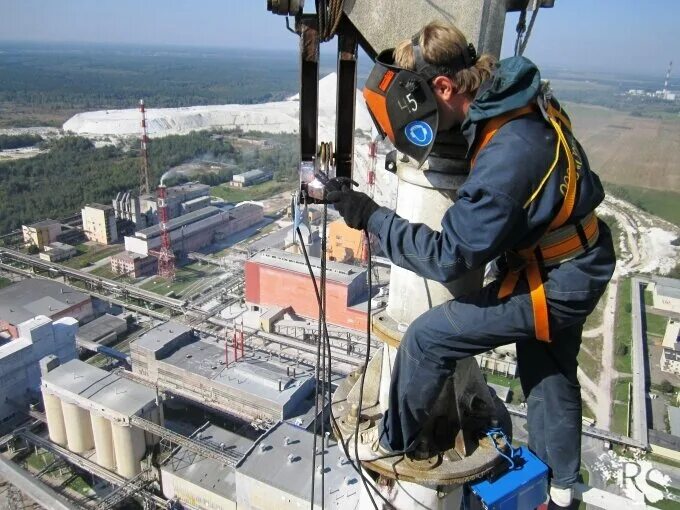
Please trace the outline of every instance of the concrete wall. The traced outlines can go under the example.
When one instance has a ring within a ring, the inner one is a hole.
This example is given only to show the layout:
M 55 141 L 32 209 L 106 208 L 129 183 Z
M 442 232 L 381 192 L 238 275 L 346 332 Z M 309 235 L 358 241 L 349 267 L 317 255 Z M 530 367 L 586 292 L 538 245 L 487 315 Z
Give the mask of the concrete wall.
M 309 508 L 310 504 L 309 502 L 290 494 L 275 487 L 265 484 L 242 473 L 236 470 L 237 505 L 239 510 L 296 510 Z M 319 508 L 316 504 L 314 508 Z M 308 473 L 303 476 L 309 476 Z
M 107 418 L 91 413 L 90 417 L 92 424 L 94 444 L 96 452 L 96 459 L 98 464 L 107 469 L 113 471 L 115 471 L 116 463 L 113 440 L 112 426 L 111 422 Z
M 94 440 L 89 410 L 78 407 L 76 404 L 67 402 L 62 400 L 62 410 L 66 432 L 68 449 L 75 453 L 82 453 L 94 448 Z
M 57 222 L 46 225 L 38 226 L 22 226 L 23 241 L 26 243 L 32 244 L 41 250 L 47 245 L 57 240 L 57 236 L 61 233 L 61 224 Z
M 61 400 L 56 396 L 49 393 L 43 390 L 43 399 L 48 428 L 49 436 L 50 440 L 55 443 L 65 447 L 67 443 L 66 431 L 61 404 Z
M 115 243 L 118 239 L 114 209 L 110 206 L 101 207 L 86 205 L 81 211 L 83 226 L 83 230 L 88 240 L 94 241 L 101 244 L 108 244 Z
M 126 478 L 131 478 L 138 474 L 141 470 L 141 461 L 144 456 L 146 449 L 144 431 L 135 427 L 121 425 L 116 423 L 111 424 L 115 456 L 117 473 Z
M 237 503 L 177 476 L 173 473 L 161 468 L 161 484 L 163 488 L 163 494 L 167 499 L 177 498 L 183 503 L 196 508 L 215 510 L 232 510 L 237 508 Z

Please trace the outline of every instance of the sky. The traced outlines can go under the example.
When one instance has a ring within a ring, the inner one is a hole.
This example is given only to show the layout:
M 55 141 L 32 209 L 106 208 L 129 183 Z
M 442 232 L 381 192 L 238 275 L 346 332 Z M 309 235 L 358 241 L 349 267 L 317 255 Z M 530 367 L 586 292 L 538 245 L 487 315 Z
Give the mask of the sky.
M 0 41 L 79 42 L 148 45 L 208 46 L 212 47 L 273 49 L 296 51 L 297 39 L 285 29 L 283 19 L 266 11 L 266 0 L 0 0 Z M 541 65 L 572 70 L 626 71 L 636 74 L 664 74 L 669 61 L 674 60 L 680 65 L 680 0 L 556 0 L 554 9 L 541 9 L 525 55 Z M 517 14 L 509 14 L 504 37 L 504 55 L 508 56 L 513 45 Z M 306 0 L 308 8 L 315 3 L 311 0 Z

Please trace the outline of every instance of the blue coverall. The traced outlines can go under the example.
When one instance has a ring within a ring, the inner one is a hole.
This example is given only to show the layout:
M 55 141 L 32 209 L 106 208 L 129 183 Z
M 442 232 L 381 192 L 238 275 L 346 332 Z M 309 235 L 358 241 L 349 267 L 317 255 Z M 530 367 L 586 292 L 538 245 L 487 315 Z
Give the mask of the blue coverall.
M 520 379 L 528 406 L 529 447 L 551 468 L 553 486 L 568 488 L 576 482 L 579 472 L 582 404 L 577 374 L 577 357 L 584 323 L 605 290 L 616 265 L 610 230 L 601 220 L 597 244 L 578 257 L 547 270 L 546 288 L 552 343 L 536 340 L 532 309 L 527 283 L 522 278 L 510 298 L 498 299 L 499 279 L 474 294 L 462 296 L 428 310 L 410 325 L 400 345 L 392 377 L 388 409 L 381 423 L 381 445 L 390 452 L 415 448 L 424 422 L 446 379 L 450 377 L 458 360 L 516 341 Z M 459 189 L 456 203 L 444 215 L 439 233 L 425 225 L 409 223 L 387 208 L 379 208 L 369 219 L 368 230 L 377 237 L 385 254 L 396 264 L 431 280 L 449 282 L 502 256 L 508 250 L 526 248 L 537 241 L 557 213 L 563 198 L 559 187 L 566 175 L 566 158 L 563 153 L 556 169 L 537 198 L 525 207 L 525 203 L 538 186 L 554 159 L 558 136 L 538 112 L 507 122 L 480 152 L 465 184 Z M 539 93 L 540 75 L 535 65 L 524 57 L 514 57 L 501 61 L 493 76 L 483 84 L 470 107 L 462 129 L 471 148 L 484 121 L 533 102 Z M 603 200 L 604 192 L 598 176 L 591 171 L 584 151 L 575 139 L 569 138 L 577 160 L 578 184 L 576 203 L 569 224 L 583 218 Z

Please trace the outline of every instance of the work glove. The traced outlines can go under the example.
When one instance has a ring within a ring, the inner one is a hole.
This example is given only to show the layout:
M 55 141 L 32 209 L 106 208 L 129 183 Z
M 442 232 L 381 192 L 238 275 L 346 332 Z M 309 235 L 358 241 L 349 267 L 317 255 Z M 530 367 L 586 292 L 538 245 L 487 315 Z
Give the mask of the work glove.
M 378 204 L 365 193 L 352 190 L 352 186 L 358 184 L 347 178 L 336 178 L 326 182 L 326 201 L 334 205 L 336 209 L 344 219 L 347 225 L 355 229 L 366 230 L 370 216 L 379 208 Z

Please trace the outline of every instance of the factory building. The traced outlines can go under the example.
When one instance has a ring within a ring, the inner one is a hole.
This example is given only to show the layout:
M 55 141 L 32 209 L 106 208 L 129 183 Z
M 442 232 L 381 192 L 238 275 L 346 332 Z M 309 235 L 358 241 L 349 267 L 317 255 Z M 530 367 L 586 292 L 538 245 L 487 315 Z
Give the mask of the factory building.
M 112 200 L 112 205 L 116 219 L 129 221 L 134 223 L 136 229 L 142 229 L 147 227 L 147 216 L 142 210 L 140 204 L 140 199 L 131 191 L 124 191 L 117 194 L 115 199 Z
M 216 240 L 236 233 L 262 221 L 264 208 L 259 204 L 248 202 L 244 202 L 227 211 L 213 206 L 206 207 L 172 219 L 167 224 L 173 250 L 177 253 L 183 254 L 199 250 L 204 247 L 211 244 Z M 160 228 L 157 224 L 137 232 L 134 236 L 125 237 L 125 250 L 147 256 L 151 252 L 159 249 L 161 243 Z
M 330 223 L 328 226 L 328 256 L 329 260 L 346 263 L 351 263 L 358 259 L 361 259 L 363 247 L 363 232 L 359 230 L 353 229 L 347 226 L 344 220 L 340 219 Z
M 653 292 L 653 306 L 658 309 L 676 313 L 680 313 L 680 280 L 676 279 L 661 277 L 655 277 L 655 282 Z
M 314 381 L 308 370 L 274 360 L 267 353 L 253 352 L 234 360 L 234 354 L 224 342 L 213 339 L 198 339 L 190 328 L 180 323 L 168 322 L 151 329 L 130 344 L 132 371 L 157 385 L 161 389 L 250 421 L 258 419 L 277 421 L 296 415 L 313 389 Z
M 318 317 L 318 307 L 316 301 L 309 298 L 313 288 L 308 269 L 303 256 L 278 250 L 268 250 L 255 255 L 245 263 L 245 300 L 253 311 L 265 307 L 291 307 L 297 315 L 314 319 Z M 326 314 L 328 323 L 365 332 L 367 324 L 367 305 L 368 293 L 365 269 L 336 262 L 328 262 L 326 278 L 327 307 Z M 320 262 L 318 258 L 312 256 L 311 261 L 314 272 L 318 278 Z
M 44 251 L 39 254 L 39 258 L 51 262 L 57 262 L 69 259 L 77 254 L 76 248 L 68 244 L 60 242 L 54 242 L 44 247 Z
M 83 230 L 87 239 L 98 243 L 107 245 L 114 243 L 118 240 L 118 235 L 114 210 L 111 206 L 94 203 L 85 206 L 81 212 L 82 216 Z
M 32 245 L 42 250 L 48 245 L 56 241 L 62 229 L 62 224 L 58 221 L 50 219 L 47 219 L 36 223 L 22 226 L 23 240 L 25 244 Z
M 97 345 L 108 345 L 116 341 L 119 337 L 127 331 L 128 327 L 127 321 L 123 318 L 107 314 L 101 316 L 80 327 L 76 335 L 76 344 L 80 347 L 91 349 L 96 348 Z
M 49 358 L 41 361 L 42 377 L 42 392 L 50 440 L 80 455 L 94 449 L 96 462 L 103 467 L 130 479 L 141 472 L 141 462 L 148 448 L 157 442 L 154 436 L 131 424 L 131 417 L 137 416 L 162 425 L 161 411 L 157 405 L 155 390 L 143 385 L 75 359 L 62 365 Z
M 186 205 L 186 203 L 202 197 L 207 197 L 209 206 L 210 186 L 197 182 L 190 182 L 183 184 L 166 188 L 166 202 L 168 210 L 168 214 L 170 218 L 176 218 L 182 215 L 186 209 L 188 213 L 192 207 L 197 207 L 194 205 Z M 151 193 L 140 196 L 139 200 L 141 212 L 146 216 L 147 226 L 158 224 L 158 212 L 157 197 L 155 193 Z
M 161 467 L 161 485 L 163 489 L 163 495 L 168 499 L 175 499 L 184 505 L 188 505 L 192 508 L 219 509 L 221 510 L 236 509 L 236 479 L 235 468 L 213 459 L 199 457 L 184 448 L 179 448 L 172 456 L 168 458 Z M 255 441 L 214 425 L 211 425 L 194 436 L 195 440 L 242 456 L 247 454 Z
M 662 353 L 660 361 L 660 367 L 662 371 L 675 374 L 680 376 L 680 321 L 669 319 L 665 332 L 662 345 Z
M 87 321 L 93 314 L 92 300 L 90 296 L 71 287 L 55 281 L 37 278 L 19 281 L 0 290 L 0 331 L 6 331 L 11 337 L 15 338 L 19 336 L 18 325 L 39 315 L 43 315 L 53 320 L 65 317 L 73 317 L 78 321 Z
M 26 403 L 28 398 L 40 390 L 40 372 L 39 361 L 46 356 L 53 355 L 63 362 L 73 360 L 76 356 L 75 335 L 79 325 L 74 318 L 64 318 L 54 321 L 44 316 L 39 316 L 25 321 L 18 325 L 18 338 L 12 340 L 0 345 L 0 427 L 12 419 L 19 411 L 19 406 Z
M 237 509 L 242 510 L 291 510 L 310 507 L 312 461 L 314 434 L 293 425 L 283 422 L 273 427 L 259 439 L 246 456 L 237 466 L 236 477 Z M 326 452 L 325 459 L 325 489 L 324 500 L 326 508 L 357 508 L 361 484 L 357 474 L 336 443 L 330 442 L 322 446 Z M 321 509 L 321 490 L 316 490 L 313 508 Z M 317 468 L 321 468 L 317 457 Z
M 113 255 L 110 258 L 111 271 L 116 274 L 123 275 L 134 278 L 151 275 L 157 273 L 158 259 L 155 257 L 125 250 L 121 252 Z
M 273 179 L 273 172 L 260 169 L 255 169 L 240 174 L 234 175 L 230 184 L 232 187 L 247 187 L 269 181 Z

